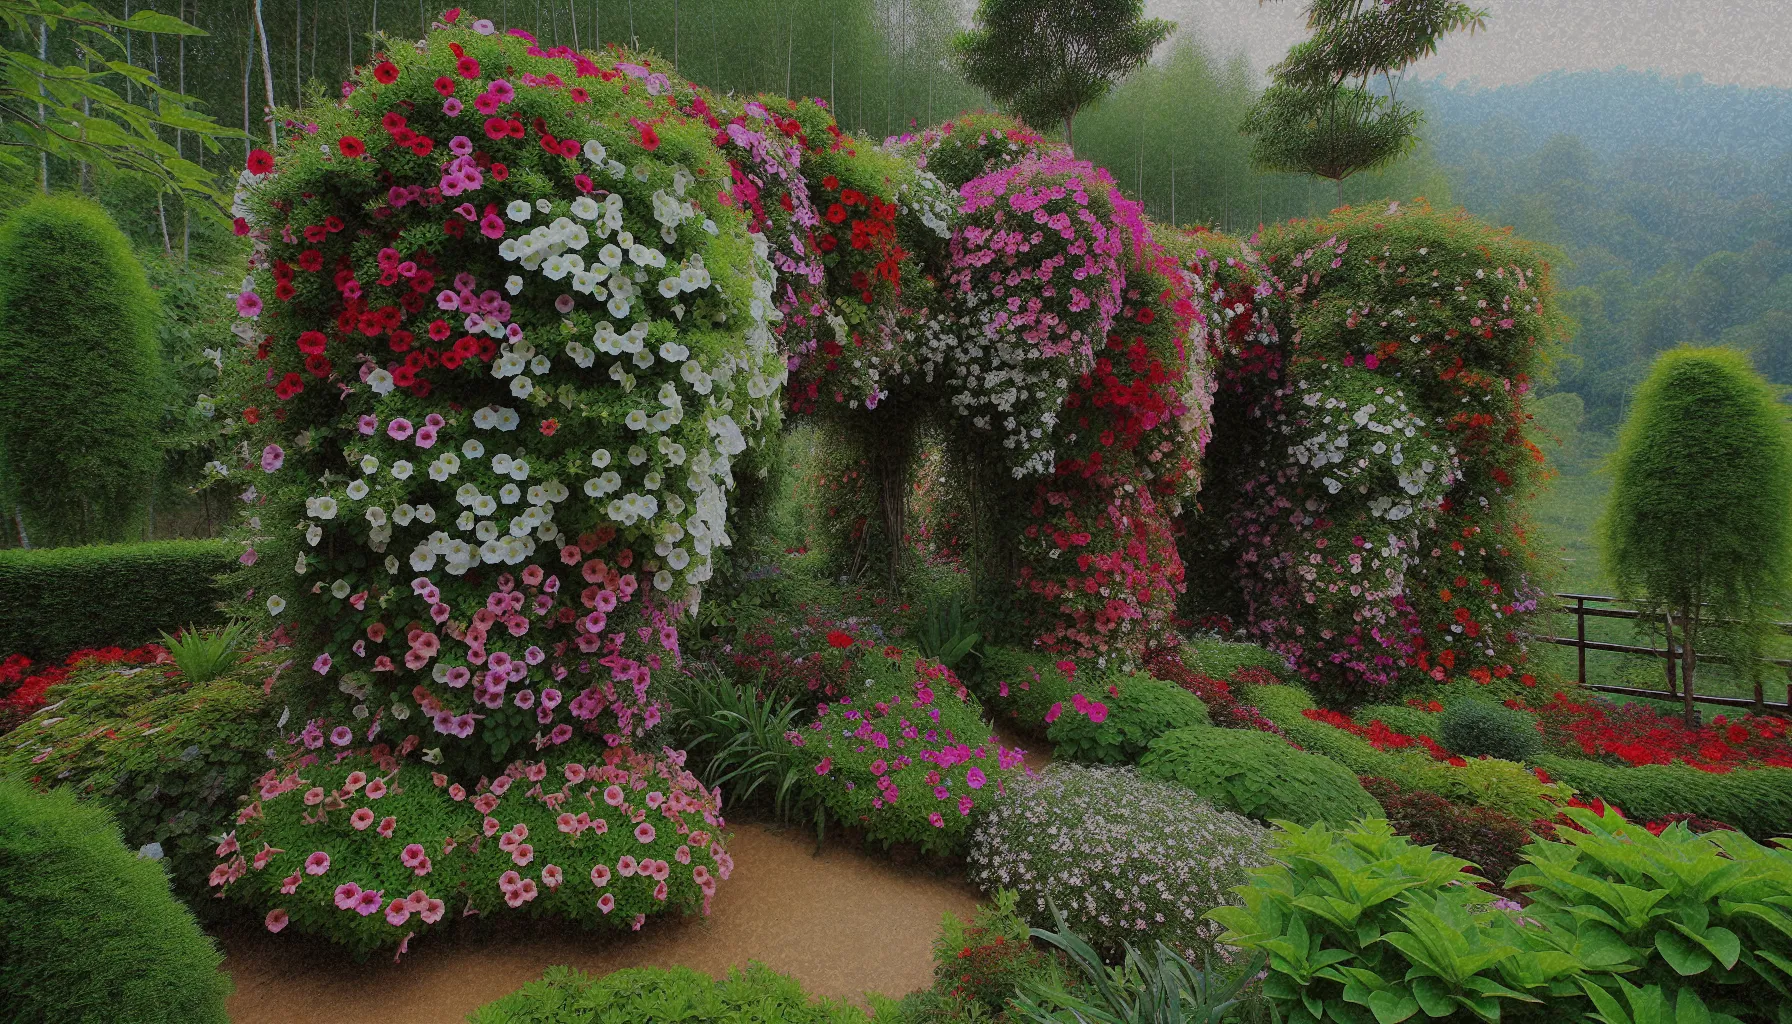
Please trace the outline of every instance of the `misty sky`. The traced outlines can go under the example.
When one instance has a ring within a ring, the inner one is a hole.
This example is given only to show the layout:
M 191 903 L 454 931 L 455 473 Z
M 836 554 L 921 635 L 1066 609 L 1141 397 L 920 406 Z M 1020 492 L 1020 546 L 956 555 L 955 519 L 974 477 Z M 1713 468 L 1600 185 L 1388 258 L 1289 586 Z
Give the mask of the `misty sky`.
M 1469 78 L 1488 86 L 1526 81 L 1553 69 L 1653 69 L 1675 76 L 1697 72 L 1710 82 L 1792 87 L 1792 0 L 1481 0 L 1475 5 L 1490 12 L 1487 32 L 1448 38 L 1436 56 L 1414 67 L 1414 74 L 1427 79 L 1440 74 L 1450 83 Z M 1242 49 L 1259 71 L 1280 59 L 1290 44 L 1306 36 L 1300 0 L 1146 0 L 1151 15 L 1175 20 L 1224 56 Z

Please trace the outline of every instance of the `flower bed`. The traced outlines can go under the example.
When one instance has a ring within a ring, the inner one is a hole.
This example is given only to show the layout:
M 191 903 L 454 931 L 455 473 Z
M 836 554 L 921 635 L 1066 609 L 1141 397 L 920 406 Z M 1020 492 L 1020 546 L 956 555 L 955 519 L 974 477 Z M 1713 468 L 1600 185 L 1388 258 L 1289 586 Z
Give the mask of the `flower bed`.
M 12 654 L 0 663 L 0 725 L 0 734 L 10 731 L 44 705 L 47 692 L 51 687 L 63 682 L 77 669 L 118 664 L 141 665 L 167 662 L 167 651 L 159 645 L 148 644 L 131 650 L 115 647 L 93 648 L 78 650 L 66 656 L 59 664 L 37 665 L 22 654 Z
M 1747 713 L 1733 720 L 1719 714 L 1708 726 L 1688 727 L 1680 716 L 1663 714 L 1637 701 L 1615 706 L 1601 699 L 1578 701 L 1559 691 L 1539 705 L 1529 705 L 1515 698 L 1506 705 L 1535 715 L 1546 743 L 1558 753 L 1596 758 L 1633 765 L 1681 763 L 1703 771 L 1720 773 L 1742 768 L 1765 766 L 1792 768 L 1792 743 L 1785 718 Z

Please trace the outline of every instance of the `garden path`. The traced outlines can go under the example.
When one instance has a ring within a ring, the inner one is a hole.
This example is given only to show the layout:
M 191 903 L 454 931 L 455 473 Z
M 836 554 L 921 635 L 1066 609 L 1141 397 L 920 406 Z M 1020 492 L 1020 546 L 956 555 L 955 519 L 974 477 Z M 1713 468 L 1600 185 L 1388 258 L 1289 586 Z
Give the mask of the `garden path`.
M 504 926 L 421 941 L 400 965 L 383 958 L 356 966 L 322 941 L 244 929 L 221 935 L 235 989 L 228 1008 L 235 1024 L 286 1024 L 295 1020 L 342 1024 L 446 1024 L 534 979 L 549 965 L 566 964 L 597 974 L 633 966 L 689 966 L 718 976 L 753 959 L 798 978 L 812 994 L 860 1000 L 866 990 L 896 997 L 931 984 L 930 946 L 945 911 L 970 919 L 978 893 L 966 880 L 895 865 L 888 859 L 831 843 L 815 857 L 813 835 L 805 830 L 738 825 L 730 849 L 737 861 L 736 872 L 717 892 L 711 918 L 647 924 L 641 934 L 596 934 L 547 926 L 533 929 Z

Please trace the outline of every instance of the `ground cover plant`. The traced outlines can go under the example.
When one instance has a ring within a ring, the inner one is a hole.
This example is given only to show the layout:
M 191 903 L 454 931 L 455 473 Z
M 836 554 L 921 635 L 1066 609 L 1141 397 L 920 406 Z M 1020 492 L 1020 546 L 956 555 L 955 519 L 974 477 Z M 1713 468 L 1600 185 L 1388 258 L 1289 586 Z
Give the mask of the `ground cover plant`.
M 1348 768 L 1324 756 L 1297 751 L 1281 738 L 1264 732 L 1196 727 L 1165 732 L 1153 740 L 1139 763 L 1141 775 L 1174 781 L 1210 800 L 1217 806 L 1264 822 L 1288 820 L 1304 825 L 1324 821 L 1345 827 L 1365 817 L 1382 815 L 1382 808 Z

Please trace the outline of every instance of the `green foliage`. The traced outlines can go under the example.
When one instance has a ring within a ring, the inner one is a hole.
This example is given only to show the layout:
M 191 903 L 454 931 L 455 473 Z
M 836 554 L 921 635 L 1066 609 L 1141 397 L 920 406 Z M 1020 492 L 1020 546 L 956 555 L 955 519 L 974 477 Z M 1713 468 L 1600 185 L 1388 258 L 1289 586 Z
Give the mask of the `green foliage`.
M 1359 707 L 1353 711 L 1352 717 L 1359 722 L 1381 721 L 1390 728 L 1403 734 L 1414 736 L 1425 735 L 1437 740 L 1440 735 L 1440 713 L 1426 711 L 1404 704 L 1378 704 Z M 1442 744 L 1453 752 L 1461 752 L 1446 744 Z
M 1049 987 L 1063 984 L 1063 974 L 1056 960 L 1032 944 L 1028 924 L 1017 908 L 1018 894 L 1013 890 L 997 889 L 990 903 L 978 905 L 973 921 L 969 925 L 951 913 L 943 915 L 942 928 L 933 945 L 935 983 L 933 991 L 944 997 L 946 1003 L 970 1003 L 992 1015 L 1006 1009 L 1019 987 L 1035 984 Z
M 1180 783 L 1226 809 L 1263 821 L 1288 820 L 1304 825 L 1322 821 L 1345 827 L 1364 817 L 1382 816 L 1381 807 L 1364 789 L 1350 770 L 1326 757 L 1296 750 L 1281 738 L 1263 732 L 1197 727 L 1166 732 L 1155 739 L 1139 764 L 1142 774 Z
M 1454 0 L 1420 0 L 1396 5 L 1312 0 L 1305 7 L 1312 37 L 1293 46 L 1284 60 L 1272 68 L 1273 83 L 1243 123 L 1243 131 L 1254 138 L 1253 161 L 1260 169 L 1311 174 L 1339 182 L 1354 173 L 1388 164 L 1412 149 L 1421 114 L 1393 98 L 1392 76 L 1413 62 L 1435 52 L 1439 38 L 1453 31 L 1482 28 L 1486 14 Z M 1370 80 L 1378 75 L 1389 80 L 1386 93 L 1371 92 Z
M 247 635 L 248 622 L 234 621 L 224 626 L 204 631 L 190 625 L 177 636 L 162 633 L 163 643 L 182 675 L 191 683 L 209 682 L 227 669 L 230 659 Z
M 1298 687 L 1268 686 L 1254 690 L 1251 697 L 1261 712 L 1304 749 L 1335 759 L 1360 776 L 1365 775 L 1391 779 L 1406 789 L 1434 792 L 1455 802 L 1493 808 L 1523 823 L 1555 817 L 1558 800 L 1569 796 L 1558 787 L 1544 783 L 1522 765 L 1493 758 L 1471 760 L 1461 767 L 1437 761 L 1417 750 L 1389 751 L 1375 749 L 1364 738 L 1304 716 L 1301 712 L 1314 706 L 1310 697 Z
M 1746 657 L 1758 652 L 1773 603 L 1784 593 L 1792 567 L 1792 443 L 1775 394 L 1738 351 L 1681 348 L 1662 354 L 1642 386 L 1613 458 L 1614 481 L 1607 511 L 1600 525 L 1604 566 L 1623 596 L 1638 600 L 1649 619 L 1657 621 L 1668 611 L 1694 648 L 1709 619 L 1740 619 L 1742 628 L 1724 630 L 1726 646 Z
M 1184 664 L 1193 671 L 1215 679 L 1230 680 L 1239 669 L 1254 668 L 1269 672 L 1279 678 L 1287 674 L 1287 662 L 1284 657 L 1257 645 L 1196 637 L 1183 646 L 1180 652 Z
M 52 0 L 10 0 L 0 11 L 0 24 L 13 39 L 37 40 L 39 25 L 73 43 L 80 56 L 63 64 L 39 58 L 34 45 L 29 50 L 0 47 L 0 94 L 10 114 L 5 146 L 0 148 L 0 167 L 15 171 L 36 163 L 36 155 L 144 176 L 173 189 L 221 203 L 215 175 L 187 159 L 163 137 L 178 131 L 195 134 L 205 148 L 216 151 L 215 138 L 232 134 L 192 107 L 193 99 L 165 86 L 152 70 L 127 64 L 124 37 L 136 33 L 183 36 L 204 34 L 175 17 L 146 9 L 124 19 L 85 3 L 66 4 Z M 133 87 L 150 98 L 146 107 L 128 98 Z M 118 78 L 125 78 L 123 97 Z
M 266 763 L 265 751 L 279 739 L 275 721 L 280 707 L 263 690 L 262 675 L 275 671 L 275 662 L 261 658 L 225 676 L 199 685 L 158 668 L 79 668 L 48 694 L 55 712 L 35 716 L 8 735 L 0 756 L 0 773 L 40 788 L 56 786 L 102 805 L 114 816 L 133 850 L 156 843 L 177 891 L 188 898 L 204 892 L 217 835 L 228 828 L 238 797 Z M 216 906 L 216 901 L 198 900 L 202 912 Z
M 1633 821 L 1657 821 L 1676 813 L 1690 813 L 1724 822 L 1759 840 L 1792 833 L 1792 769 L 1770 768 L 1711 773 L 1680 764 L 1615 767 L 1586 759 L 1541 755 L 1533 762 L 1555 779 L 1581 792 L 1586 799 L 1600 798 L 1620 807 Z
M 1792 993 L 1792 847 L 1764 847 L 1738 833 L 1722 829 L 1696 836 L 1682 824 L 1671 825 L 1658 836 L 1614 813 L 1574 809 L 1567 812 L 1580 829 L 1561 829 L 1558 842 L 1535 841 L 1523 852 L 1527 864 L 1514 871 L 1508 884 L 1527 887 L 1527 912 L 1565 944 L 1573 937 L 1590 964 L 1637 986 L 1655 988 L 1680 1021 L 1792 1022 Z M 1602 997 L 1589 985 L 1588 992 L 1610 1024 L 1618 1024 L 1613 996 Z
M 1256 965 L 1234 970 L 1229 979 L 1215 971 L 1209 958 L 1198 966 L 1159 940 L 1148 959 L 1128 942 L 1120 966 L 1111 969 L 1093 948 L 1071 930 L 1057 906 L 1051 906 L 1054 930 L 1034 929 L 1032 935 L 1066 952 L 1085 984 L 1077 995 L 1067 992 L 1063 985 L 1035 981 L 1024 983 L 1014 1016 L 1026 1024 L 1059 1024 L 1068 1018 L 1085 1024 L 1217 1024 L 1236 1020 L 1251 998 L 1246 991 L 1255 981 Z
M 225 1000 L 232 983 L 220 969 L 223 957 L 200 930 L 189 912 L 172 898 L 161 866 L 126 850 L 116 825 L 103 809 L 79 802 L 67 790 L 38 795 L 15 781 L 0 780 L 0 991 L 5 991 L 7 1019 L 55 1024 L 226 1024 Z
M 1438 731 L 1435 736 L 1449 751 L 1464 757 L 1488 756 L 1513 761 L 1526 761 L 1540 751 L 1542 744 L 1533 715 L 1502 705 L 1473 699 L 1459 701 L 1448 706 L 1438 719 Z
M 802 774 L 813 769 L 785 737 L 797 727 L 804 708 L 794 699 L 760 695 L 753 687 L 737 684 L 706 666 L 697 666 L 685 676 L 670 678 L 666 696 L 673 711 L 668 727 L 702 780 L 713 788 L 727 787 L 729 806 L 768 805 L 780 820 L 812 815 Z
M 1104 686 L 1094 690 L 1096 698 L 1075 692 L 1071 701 L 1056 707 L 1046 716 L 1052 723 L 1046 733 L 1058 758 L 1093 763 L 1136 764 L 1154 739 L 1171 730 L 1211 724 L 1206 707 L 1198 697 L 1179 686 L 1139 673 L 1109 678 Z
M 973 678 L 978 695 L 985 707 L 1009 720 L 1018 730 L 1027 735 L 1043 736 L 1047 728 L 1046 716 L 1054 704 L 1069 703 L 1074 691 L 1071 681 L 1056 664 L 1053 656 L 1033 653 L 1006 646 L 990 646 L 985 648 L 979 671 Z
M 33 545 L 121 540 L 139 518 L 150 478 L 161 459 L 155 435 L 161 414 L 161 368 L 156 336 L 157 301 L 128 242 L 101 207 L 81 198 L 61 196 L 36 199 L 0 224 L 0 497 L 9 512 L 20 512 Z
M 950 669 L 957 669 L 965 658 L 972 655 L 981 638 L 975 619 L 966 615 L 961 598 L 954 596 L 948 602 L 930 605 L 923 612 L 915 635 L 922 655 L 936 661 Z
M 866 1013 L 843 1002 L 810 999 L 797 981 L 755 962 L 743 969 L 735 967 L 720 981 L 687 967 L 623 969 L 598 978 L 565 966 L 549 967 L 540 979 L 475 1011 L 468 1018 L 469 1024 L 583 1024 L 676 1021 L 686 1024 L 866 1024 Z
M 39 660 L 54 658 L 80 648 L 113 645 L 132 646 L 155 640 L 162 631 L 186 624 L 210 625 L 222 618 L 216 607 L 224 595 L 215 579 L 234 565 L 234 549 L 221 541 L 169 541 L 138 544 L 55 549 L 0 551 L 0 606 L 7 610 L 0 618 L 0 652 L 18 652 Z
M 1024 121 L 1041 126 L 1064 125 L 1068 140 L 1075 113 L 1103 97 L 1119 80 L 1147 61 L 1152 51 L 1174 30 L 1174 22 L 1144 18 L 1144 0 L 1076 0 L 1070 3 L 1042 5 L 1025 0 L 981 0 L 974 16 L 975 27 L 954 40 L 962 72 L 971 83 L 984 89 Z
M 1387 820 L 1370 819 L 1347 831 L 1291 825 L 1271 835 L 1275 859 L 1238 890 L 1245 906 L 1219 908 L 1208 915 L 1228 929 L 1221 941 L 1268 955 L 1269 975 L 1263 988 L 1287 1022 L 1313 1024 L 1328 1019 L 1345 1024 L 1443 1018 L 1451 1021 L 1574 1020 L 1572 1009 L 1562 1002 L 1576 1000 L 1582 961 L 1574 947 L 1561 948 L 1538 929 L 1522 927 L 1508 910 L 1488 906 L 1494 897 L 1464 882 L 1466 862 L 1396 836 Z M 1534 1016 L 1524 1010 L 1546 1000 Z

